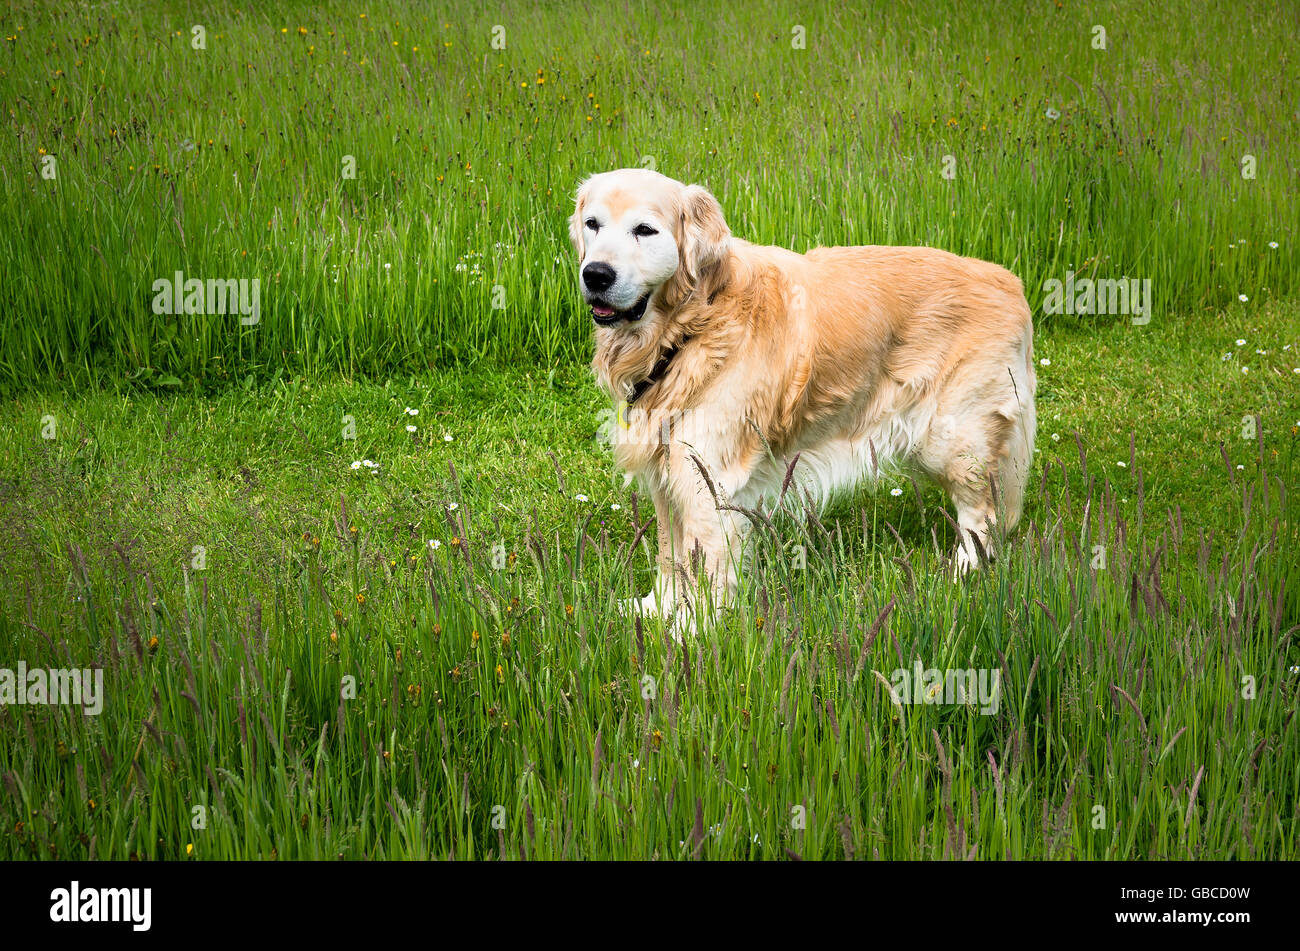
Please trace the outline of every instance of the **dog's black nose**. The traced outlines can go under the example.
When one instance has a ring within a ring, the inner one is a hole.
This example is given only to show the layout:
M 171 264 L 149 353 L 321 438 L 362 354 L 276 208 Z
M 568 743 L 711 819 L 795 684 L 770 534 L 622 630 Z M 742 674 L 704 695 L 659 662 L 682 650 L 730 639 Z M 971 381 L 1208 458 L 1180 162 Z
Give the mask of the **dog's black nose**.
M 614 269 L 608 264 L 601 262 L 595 262 L 587 265 L 583 270 L 582 275 L 587 288 L 594 292 L 602 292 L 606 290 L 614 283 L 616 276 Z

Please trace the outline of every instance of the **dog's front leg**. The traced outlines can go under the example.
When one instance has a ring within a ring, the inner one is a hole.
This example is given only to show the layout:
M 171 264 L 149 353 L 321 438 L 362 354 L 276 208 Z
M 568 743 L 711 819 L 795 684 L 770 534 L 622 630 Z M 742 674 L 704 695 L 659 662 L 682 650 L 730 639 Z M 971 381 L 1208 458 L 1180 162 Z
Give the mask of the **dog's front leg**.
M 715 508 L 712 498 L 706 498 L 705 503 L 683 507 L 683 539 L 688 566 L 688 576 L 693 580 L 692 599 L 699 606 L 706 591 L 714 608 L 726 608 L 734 602 L 739 584 L 739 570 L 744 533 L 736 513 Z
M 734 600 L 738 587 L 740 562 L 747 523 L 735 513 L 719 506 L 728 504 L 728 496 L 722 494 L 715 500 L 694 463 L 682 459 L 683 465 L 674 466 L 669 487 L 651 490 L 656 509 L 658 551 L 656 559 L 657 576 L 654 588 L 643 598 L 623 603 L 625 612 L 638 611 L 644 615 L 674 615 L 674 634 L 680 639 L 682 630 L 706 600 L 715 609 L 729 606 Z
M 691 451 L 684 451 L 674 462 L 672 483 L 674 508 L 680 519 L 681 558 L 685 559 L 689 567 L 687 573 L 693 583 L 690 594 L 694 612 L 699 614 L 707 599 L 711 609 L 727 608 L 734 602 L 738 589 L 745 537 L 750 527 L 748 520 L 731 508 L 733 495 L 748 481 L 749 473 L 738 465 L 727 468 L 701 460 Z
M 679 560 L 685 557 L 683 548 L 680 516 L 674 510 L 669 492 L 660 485 L 651 488 L 651 494 L 655 509 L 657 550 L 656 555 L 657 574 L 654 586 L 645 597 L 624 603 L 624 611 L 638 611 L 645 615 L 667 615 L 673 613 L 686 593 L 677 569 Z

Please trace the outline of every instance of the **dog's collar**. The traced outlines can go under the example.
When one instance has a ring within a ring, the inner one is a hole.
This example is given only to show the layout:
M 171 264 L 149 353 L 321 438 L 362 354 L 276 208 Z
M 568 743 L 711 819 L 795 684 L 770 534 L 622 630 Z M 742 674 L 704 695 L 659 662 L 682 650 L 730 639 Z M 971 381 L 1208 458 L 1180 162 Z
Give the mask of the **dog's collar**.
M 691 340 L 693 336 L 686 336 L 665 351 L 648 376 L 633 386 L 631 394 L 626 398 L 626 405 L 631 406 L 637 402 L 644 393 L 665 376 L 672 361 L 677 355 L 682 347 Z

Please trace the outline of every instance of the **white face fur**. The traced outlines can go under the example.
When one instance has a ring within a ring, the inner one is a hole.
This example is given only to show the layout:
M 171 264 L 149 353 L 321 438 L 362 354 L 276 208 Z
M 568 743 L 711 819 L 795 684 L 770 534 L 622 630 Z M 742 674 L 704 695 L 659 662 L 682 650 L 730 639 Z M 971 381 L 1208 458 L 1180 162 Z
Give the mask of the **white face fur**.
M 675 273 L 679 265 L 678 246 L 669 210 L 674 204 L 666 186 L 678 184 L 656 173 L 636 168 L 599 174 L 588 180 L 581 190 L 570 230 L 580 254 L 579 285 L 597 323 L 603 326 L 622 326 L 641 317 L 652 293 Z

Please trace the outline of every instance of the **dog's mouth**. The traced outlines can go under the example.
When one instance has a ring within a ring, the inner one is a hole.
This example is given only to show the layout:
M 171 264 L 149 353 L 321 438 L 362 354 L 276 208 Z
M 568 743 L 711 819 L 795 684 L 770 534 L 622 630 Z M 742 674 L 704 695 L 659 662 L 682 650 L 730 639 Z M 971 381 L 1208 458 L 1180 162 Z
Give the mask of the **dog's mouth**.
M 595 298 L 589 301 L 593 319 L 598 324 L 602 326 L 612 326 L 621 320 L 632 322 L 640 319 L 645 313 L 651 293 L 645 293 L 632 308 L 622 311 L 616 310 L 601 298 Z

